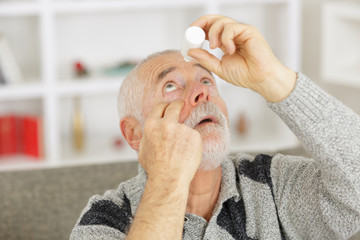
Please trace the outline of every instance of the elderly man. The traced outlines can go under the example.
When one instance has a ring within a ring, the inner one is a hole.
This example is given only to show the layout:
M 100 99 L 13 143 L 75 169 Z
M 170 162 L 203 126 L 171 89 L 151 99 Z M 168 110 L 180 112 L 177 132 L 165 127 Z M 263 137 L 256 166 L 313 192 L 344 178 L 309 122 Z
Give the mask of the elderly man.
M 254 27 L 238 23 L 230 18 L 214 15 L 206 15 L 191 24 L 203 28 L 212 48 L 220 47 L 225 53 L 221 61 L 202 49 L 191 49 L 188 54 L 196 60 L 186 63 L 178 51 L 166 51 L 152 55 L 139 64 L 129 75 L 121 87 L 119 96 L 120 128 L 129 145 L 138 152 L 138 159 L 141 165 L 138 176 L 120 184 L 117 190 L 108 191 L 102 196 L 97 195 L 91 198 L 72 232 L 71 239 L 268 239 L 346 239 L 360 229 L 360 117 L 327 94 L 302 74 L 287 68 L 276 59 L 266 41 Z M 212 72 L 234 85 L 249 88 L 261 94 L 268 102 L 269 107 L 282 118 L 300 139 L 313 159 L 278 154 L 274 156 L 259 155 L 254 158 L 243 153 L 229 158 L 229 136 L 227 107 L 218 92 Z

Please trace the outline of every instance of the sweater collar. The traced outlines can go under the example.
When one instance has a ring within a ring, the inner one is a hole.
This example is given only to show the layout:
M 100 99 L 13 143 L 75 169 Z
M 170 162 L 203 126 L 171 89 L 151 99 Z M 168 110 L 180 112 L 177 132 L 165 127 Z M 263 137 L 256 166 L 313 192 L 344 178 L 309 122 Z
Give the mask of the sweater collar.
M 230 198 L 234 197 L 237 201 L 240 196 L 239 191 L 241 190 L 236 186 L 238 185 L 236 181 L 236 170 L 233 161 L 228 158 L 226 158 L 221 164 L 222 172 L 222 176 L 221 185 L 220 189 L 219 196 L 216 208 L 224 202 Z
M 214 209 L 217 209 L 224 202 L 230 198 L 235 197 L 236 201 L 240 196 L 236 181 L 236 170 L 233 161 L 227 158 L 221 163 L 222 172 L 222 176 L 219 195 L 217 203 Z M 146 184 L 147 178 L 147 174 L 143 167 L 139 163 L 138 168 L 138 175 L 136 176 L 137 180 L 137 184 L 128 193 L 131 200 L 131 208 L 134 214 L 140 202 Z

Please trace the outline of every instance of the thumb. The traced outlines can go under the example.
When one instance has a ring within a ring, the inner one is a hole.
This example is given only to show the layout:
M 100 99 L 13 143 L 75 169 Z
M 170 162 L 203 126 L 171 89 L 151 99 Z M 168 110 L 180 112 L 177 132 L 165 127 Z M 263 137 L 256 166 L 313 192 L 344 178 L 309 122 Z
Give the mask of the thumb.
M 199 61 L 199 62 L 202 66 L 206 68 L 210 71 L 214 73 L 220 77 L 222 76 L 222 70 L 220 60 L 216 57 L 207 51 L 203 49 L 191 49 L 188 51 L 188 55 L 193 58 Z

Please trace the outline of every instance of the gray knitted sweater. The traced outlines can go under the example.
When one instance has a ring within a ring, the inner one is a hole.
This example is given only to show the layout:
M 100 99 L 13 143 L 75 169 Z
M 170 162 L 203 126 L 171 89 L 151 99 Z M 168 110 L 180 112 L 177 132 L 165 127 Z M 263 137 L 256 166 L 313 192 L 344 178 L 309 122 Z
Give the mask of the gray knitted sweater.
M 280 116 L 301 141 L 306 149 L 311 154 L 312 159 L 278 154 L 274 156 L 260 155 L 254 157 L 244 154 L 234 155 L 223 161 L 222 168 L 223 173 L 219 197 L 212 216 L 209 222 L 200 217 L 186 212 L 184 222 L 183 239 L 341 239 L 346 239 L 360 230 L 360 117 L 318 87 L 305 76 L 299 73 L 296 87 L 289 97 L 279 103 L 268 103 L 269 107 Z M 97 195 L 90 199 L 72 232 L 70 239 L 125 239 L 141 199 L 147 178 L 144 170 L 139 167 L 139 174 L 134 178 L 120 184 L 117 190 L 108 190 L 103 196 Z

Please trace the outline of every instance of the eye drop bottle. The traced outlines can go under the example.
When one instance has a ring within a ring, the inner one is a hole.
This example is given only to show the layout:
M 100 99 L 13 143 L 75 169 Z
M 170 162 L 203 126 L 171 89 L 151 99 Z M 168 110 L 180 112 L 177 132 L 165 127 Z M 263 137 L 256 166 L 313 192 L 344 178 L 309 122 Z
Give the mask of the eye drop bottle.
M 185 33 L 182 45 L 181 52 L 182 56 L 183 56 L 185 61 L 188 62 L 194 59 L 187 55 L 187 53 L 189 49 L 196 48 L 202 48 L 202 46 L 205 40 L 205 33 L 202 28 L 195 26 L 190 26 L 185 32 Z

